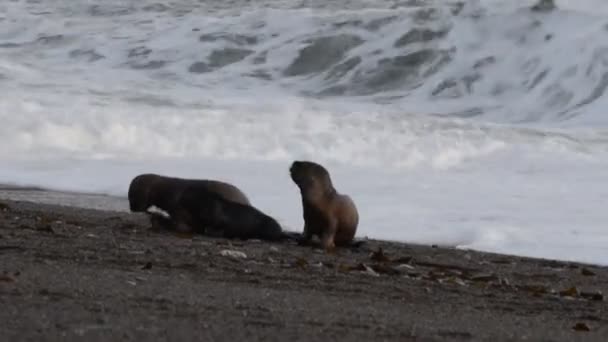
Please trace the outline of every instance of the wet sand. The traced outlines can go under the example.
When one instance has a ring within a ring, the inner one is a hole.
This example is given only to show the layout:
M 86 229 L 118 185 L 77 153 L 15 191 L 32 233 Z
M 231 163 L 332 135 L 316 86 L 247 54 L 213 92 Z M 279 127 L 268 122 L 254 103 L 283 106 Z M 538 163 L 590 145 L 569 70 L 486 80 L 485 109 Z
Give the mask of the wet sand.
M 581 264 L 370 240 L 357 249 L 340 249 L 335 255 L 326 255 L 316 248 L 299 246 L 292 243 L 245 242 L 199 236 L 180 235 L 151 229 L 147 215 L 7 200 L 0 201 L 0 341 L 136 340 L 207 341 L 485 341 L 526 340 L 539 341 L 608 341 L 608 312 L 604 296 L 608 291 L 608 268 Z

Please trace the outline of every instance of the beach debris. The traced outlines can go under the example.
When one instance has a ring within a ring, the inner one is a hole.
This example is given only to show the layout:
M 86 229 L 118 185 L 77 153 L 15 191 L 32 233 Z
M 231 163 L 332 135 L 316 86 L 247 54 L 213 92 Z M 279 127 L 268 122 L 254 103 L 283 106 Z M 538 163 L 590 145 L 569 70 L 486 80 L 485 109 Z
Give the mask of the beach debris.
M 95 234 L 89 233 L 85 235 L 86 237 L 93 238 L 99 238 L 99 236 Z
M 152 268 L 152 263 L 150 262 L 148 262 L 140 269 L 144 270 L 148 270 Z
M 510 281 L 506 278 L 500 278 L 499 281 L 499 285 L 506 286 L 508 287 L 511 286 Z
M 370 258 L 372 261 L 381 262 L 385 263 L 390 261 L 390 259 L 384 252 L 382 248 L 383 247 L 379 247 L 377 251 L 372 252 Z
M 24 248 L 20 246 L 14 245 L 7 245 L 3 246 L 0 246 L 0 251 L 7 250 L 24 250 Z M 2 238 L 1 235 L 0 238 Z
M 360 264 L 363 268 L 362 272 L 363 271 L 366 274 L 371 276 L 378 277 L 379 275 L 374 269 L 369 266 L 365 264 Z
M 269 249 L 269 251 L 276 253 L 279 252 L 279 248 L 275 246 L 271 246 Z
M 305 259 L 301 257 L 298 257 L 295 262 L 294 265 L 300 268 L 304 269 L 308 265 L 308 261 Z
M 247 256 L 244 252 L 233 250 L 222 250 L 221 252 L 220 250 L 220 255 L 227 257 L 230 257 L 236 259 L 245 259 L 248 257 Z
M 407 264 L 400 264 L 395 267 L 395 268 L 399 270 L 404 269 L 408 269 L 412 270 L 416 268 L 415 267 L 411 265 Z
M 191 263 L 179 263 L 181 264 L 177 264 L 171 265 L 172 268 L 183 269 L 195 269 L 197 268 L 197 264 Z M 209 263 L 209 266 L 212 267 L 214 266 L 213 263 Z
M 0 282 L 15 282 L 15 278 L 5 273 L 5 274 L 0 275 Z
M 588 325 L 584 323 L 578 322 L 580 323 L 576 323 L 572 328 L 573 330 L 578 331 L 590 331 L 590 329 Z
M 576 297 L 579 295 L 579 291 L 576 287 L 572 287 L 565 290 L 560 291 L 559 294 L 562 297 Z
M 393 260 L 393 262 L 401 264 L 411 264 L 414 260 L 412 256 L 406 256 L 404 257 L 400 257 L 396 259 Z
M 586 268 L 582 268 L 581 270 L 581 274 L 585 276 L 595 276 L 596 274 L 592 271 Z
M 52 227 L 52 220 L 47 217 L 36 217 L 35 230 L 40 231 L 54 233 L 54 231 Z
M 126 283 L 131 284 L 129 285 L 135 286 L 138 284 L 134 281 L 127 280 Z
M 590 300 L 595 301 L 603 301 L 604 299 L 604 297 L 600 290 L 595 292 L 580 292 L 580 297 Z
M 397 275 L 401 274 L 402 272 L 399 268 L 384 264 L 376 264 L 371 266 L 371 267 L 375 272 L 380 274 Z
M 474 282 L 486 282 L 497 281 L 500 279 L 494 274 L 480 274 L 478 275 L 477 275 L 470 277 L 470 280 Z
M 417 272 L 407 272 L 407 276 L 411 278 L 419 278 L 421 277 L 421 273 Z
M 10 206 L 7 204 L 3 202 L 0 202 L 0 210 L 3 211 L 8 211 L 10 210 Z
M 358 267 L 363 264 L 353 265 L 344 264 L 340 263 L 342 264 L 338 264 L 337 269 L 340 271 L 345 272 L 349 272 L 355 270 L 365 270 L 363 269 Z
M 529 292 L 534 296 L 539 297 L 544 294 L 548 294 L 550 291 L 548 287 L 544 285 L 522 285 L 520 286 L 516 286 L 520 289 Z
M 455 284 L 462 286 L 467 286 L 466 282 L 462 279 L 461 278 L 452 276 L 445 279 L 445 282 Z
M 50 224 L 46 225 L 46 224 L 44 225 L 38 225 L 36 228 L 37 231 L 46 232 L 53 234 L 55 234 L 55 232 L 51 225 Z

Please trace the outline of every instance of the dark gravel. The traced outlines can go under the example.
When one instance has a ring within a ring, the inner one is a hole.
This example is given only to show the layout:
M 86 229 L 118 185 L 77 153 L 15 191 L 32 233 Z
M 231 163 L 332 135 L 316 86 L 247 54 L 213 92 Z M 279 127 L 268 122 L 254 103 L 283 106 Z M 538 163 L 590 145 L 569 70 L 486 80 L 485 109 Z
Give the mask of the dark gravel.
M 187 236 L 152 230 L 146 215 L 94 210 L 1 200 L 0 208 L 0 341 L 140 340 L 203 341 L 384 341 L 476 341 L 480 340 L 583 341 L 608 341 L 608 312 L 604 296 L 608 291 L 608 269 L 597 266 L 369 240 L 358 249 L 341 249 L 334 255 L 326 255 L 316 248 L 256 241 L 244 242 L 198 236 Z M 226 251 L 243 252 L 246 258 L 223 255 Z

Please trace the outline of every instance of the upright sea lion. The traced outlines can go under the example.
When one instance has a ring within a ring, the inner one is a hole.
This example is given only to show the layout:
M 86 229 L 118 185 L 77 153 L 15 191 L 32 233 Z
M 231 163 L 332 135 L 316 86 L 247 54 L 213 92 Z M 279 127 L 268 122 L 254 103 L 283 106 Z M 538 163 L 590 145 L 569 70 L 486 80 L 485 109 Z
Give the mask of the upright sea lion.
M 146 212 L 151 206 L 155 206 L 167 212 L 174 208 L 177 200 L 184 189 L 190 186 L 198 187 L 216 193 L 225 199 L 246 205 L 250 205 L 250 201 L 243 192 L 234 185 L 215 180 L 193 179 L 188 179 L 172 177 L 168 177 L 156 174 L 142 174 L 137 176 L 131 181 L 128 192 L 129 205 L 132 212 Z
M 308 161 L 294 161 L 290 168 L 291 178 L 299 188 L 301 193 L 304 220 L 303 237 L 304 242 L 310 241 L 314 234 L 320 238 L 322 247 L 327 251 L 333 250 L 336 245 L 341 246 L 352 244 L 357 229 L 359 218 L 357 209 L 352 199 L 347 195 L 339 194 L 333 186 L 329 172 L 322 165 Z
M 290 238 L 290 235 L 283 232 L 281 227 L 275 219 L 252 206 L 228 200 L 217 194 L 201 187 L 189 186 L 182 191 L 178 199 L 175 208 L 169 212 L 180 228 L 189 227 L 196 232 L 205 233 L 209 235 L 219 235 L 228 238 L 251 239 L 258 239 L 274 241 Z

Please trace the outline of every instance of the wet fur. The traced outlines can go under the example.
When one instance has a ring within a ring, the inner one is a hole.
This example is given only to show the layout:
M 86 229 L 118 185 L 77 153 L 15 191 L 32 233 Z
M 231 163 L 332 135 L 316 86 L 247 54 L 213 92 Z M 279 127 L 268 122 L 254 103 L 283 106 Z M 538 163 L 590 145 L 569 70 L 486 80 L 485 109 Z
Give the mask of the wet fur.
M 351 245 L 355 236 L 359 220 L 358 211 L 352 199 L 347 195 L 338 193 L 333 186 L 329 172 L 319 164 L 307 161 L 294 161 L 290 168 L 290 175 L 295 184 L 299 187 L 302 201 L 304 223 L 302 243 L 309 242 L 313 236 L 319 237 L 323 248 L 327 251 L 331 251 L 337 246 Z
M 216 193 L 229 200 L 246 205 L 250 205 L 249 199 L 242 191 L 232 184 L 214 180 L 194 179 L 188 179 L 164 176 L 155 174 L 142 174 L 137 176 L 131 181 L 128 192 L 129 205 L 132 212 L 146 212 L 152 205 L 167 212 L 174 209 L 182 191 L 188 187 L 194 187 L 204 189 Z
M 251 239 L 258 239 L 276 241 L 291 238 L 289 234 L 284 233 L 281 227 L 275 219 L 252 206 L 230 201 L 214 193 L 199 187 L 186 187 L 177 202 L 176 210 L 169 213 L 176 221 L 185 223 L 196 232 L 211 235 L 219 235 L 226 238 Z

